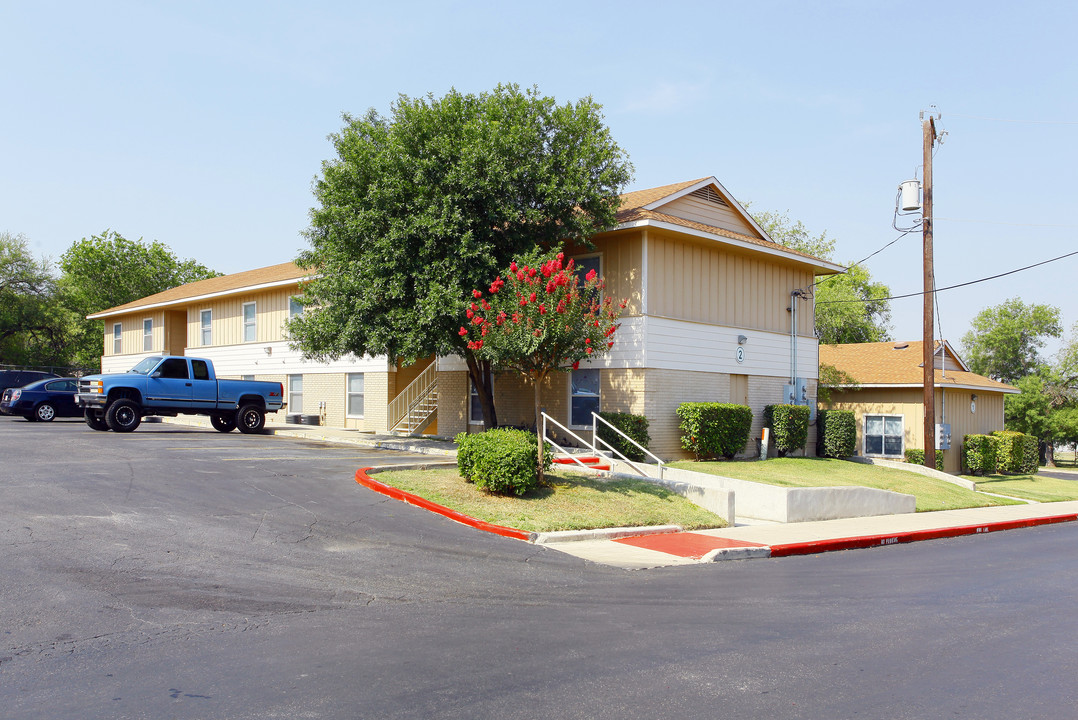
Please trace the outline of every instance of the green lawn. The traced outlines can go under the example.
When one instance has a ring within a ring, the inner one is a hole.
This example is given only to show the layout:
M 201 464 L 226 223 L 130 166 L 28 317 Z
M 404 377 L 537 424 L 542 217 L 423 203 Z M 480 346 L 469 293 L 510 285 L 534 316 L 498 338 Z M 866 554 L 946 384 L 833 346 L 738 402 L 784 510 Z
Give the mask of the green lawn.
M 381 472 L 371 476 L 377 481 L 401 489 L 480 520 L 532 532 L 676 524 L 688 529 L 725 527 L 726 523 L 722 518 L 699 507 L 673 492 L 652 483 L 636 480 L 602 480 L 566 472 L 547 475 L 548 486 L 524 497 L 492 496 L 460 478 L 456 468 Z
M 1020 501 L 985 495 L 936 479 L 905 471 L 828 458 L 776 458 L 764 461 L 703 462 L 683 461 L 672 463 L 675 467 L 779 486 L 798 487 L 862 486 L 915 495 L 917 512 L 1016 504 Z
M 1053 502 L 1078 500 L 1078 475 L 1072 480 L 1059 479 L 1035 474 L 1009 476 L 995 475 L 966 478 L 976 482 L 979 490 L 1039 502 Z

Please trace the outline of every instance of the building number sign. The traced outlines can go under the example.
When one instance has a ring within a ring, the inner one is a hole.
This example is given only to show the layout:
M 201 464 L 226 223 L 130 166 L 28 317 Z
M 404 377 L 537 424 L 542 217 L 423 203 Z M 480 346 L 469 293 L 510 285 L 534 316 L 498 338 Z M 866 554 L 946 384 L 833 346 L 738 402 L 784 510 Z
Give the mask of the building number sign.
M 740 364 L 744 362 L 745 356 L 744 347 L 738 346 L 736 350 L 736 361 Z

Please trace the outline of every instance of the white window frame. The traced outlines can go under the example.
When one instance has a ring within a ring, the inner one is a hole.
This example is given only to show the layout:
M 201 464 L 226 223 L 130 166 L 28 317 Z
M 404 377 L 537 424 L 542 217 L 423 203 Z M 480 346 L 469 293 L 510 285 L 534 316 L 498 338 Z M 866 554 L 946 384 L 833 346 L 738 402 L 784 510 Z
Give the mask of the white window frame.
M 153 318 L 147 318 L 143 320 L 143 352 L 153 352 Z
M 905 417 L 902 415 L 878 413 L 865 413 L 862 418 L 862 455 L 871 457 L 892 458 L 903 458 L 905 449 Z M 870 453 L 867 448 L 869 435 L 867 431 L 869 418 L 880 418 L 883 422 L 885 431 L 879 435 L 881 439 L 881 453 Z M 888 418 L 893 419 L 897 418 L 901 424 L 901 430 L 897 435 L 901 444 L 898 454 L 886 454 L 886 438 L 896 436 L 886 433 L 886 423 Z
M 122 354 L 122 323 L 115 323 L 113 326 L 113 354 L 118 355 Z
M 346 378 L 346 395 L 345 402 L 346 416 L 349 418 L 364 418 L 364 412 L 357 414 L 352 413 L 352 408 L 351 401 L 353 397 L 359 397 L 364 411 L 365 411 L 365 373 L 360 372 L 358 373 L 347 373 Z M 362 389 L 358 392 L 352 391 L 351 386 L 352 378 L 358 376 L 361 380 Z
M 251 301 L 242 304 L 243 342 L 257 342 L 257 302 Z M 251 308 L 250 320 L 248 318 L 248 308 Z
M 212 309 L 202 309 L 200 312 L 200 345 L 204 347 L 212 345 L 212 325 L 213 321 L 212 314 Z
M 287 376 L 287 386 L 288 398 L 287 409 L 289 413 L 303 413 L 303 374 L 292 374 Z M 298 379 L 299 388 L 298 393 L 294 388 L 294 381 Z M 299 401 L 297 404 L 294 399 L 298 396 Z
M 567 391 L 568 395 L 568 427 L 574 429 L 582 429 L 591 427 L 591 417 L 589 413 L 587 424 L 573 424 L 573 398 L 577 396 L 573 392 L 573 382 L 572 377 L 575 373 L 584 372 L 595 372 L 598 378 L 598 392 L 595 396 L 597 400 L 595 412 L 601 412 L 601 396 L 602 378 L 600 368 L 580 368 L 576 370 L 570 371 Z M 579 395 L 579 397 L 592 397 L 590 394 L 588 395 Z

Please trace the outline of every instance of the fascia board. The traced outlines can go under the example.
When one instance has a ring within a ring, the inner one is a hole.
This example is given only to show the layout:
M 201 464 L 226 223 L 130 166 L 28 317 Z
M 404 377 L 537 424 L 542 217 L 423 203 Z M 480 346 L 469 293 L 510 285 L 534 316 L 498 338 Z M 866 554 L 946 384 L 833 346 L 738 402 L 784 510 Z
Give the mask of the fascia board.
M 709 233 L 685 226 L 652 219 L 646 218 L 639 220 L 631 221 L 619 224 L 614 230 L 631 229 L 645 227 L 652 227 L 678 233 L 690 235 L 719 242 L 747 250 L 770 255 L 813 267 L 820 270 L 826 270 L 837 274 L 845 272 L 846 268 L 840 265 L 820 260 L 811 260 L 803 256 L 793 254 L 716 234 Z
M 298 285 L 311 278 L 303 277 L 288 280 L 284 280 L 265 283 L 200 295 L 165 301 L 113 311 L 106 311 L 88 315 L 86 319 L 99 319 L 163 308 L 191 304 L 228 296 L 253 292 L 292 285 Z
M 903 384 L 891 383 L 862 383 L 854 385 L 848 384 L 828 385 L 827 387 L 850 390 L 856 390 L 862 388 L 885 389 L 905 389 L 924 388 L 922 383 L 907 383 Z M 941 383 L 936 383 L 934 387 L 942 390 L 951 389 L 959 389 L 986 392 L 997 392 L 1003 394 L 1018 394 L 1022 391 L 1015 389 L 994 388 L 977 385 Z
M 748 211 L 741 205 L 716 177 L 712 176 L 674 193 L 642 206 L 645 210 L 656 210 L 664 205 L 709 185 L 715 185 L 731 207 L 760 234 L 761 238 L 774 242 L 769 234 L 759 225 Z

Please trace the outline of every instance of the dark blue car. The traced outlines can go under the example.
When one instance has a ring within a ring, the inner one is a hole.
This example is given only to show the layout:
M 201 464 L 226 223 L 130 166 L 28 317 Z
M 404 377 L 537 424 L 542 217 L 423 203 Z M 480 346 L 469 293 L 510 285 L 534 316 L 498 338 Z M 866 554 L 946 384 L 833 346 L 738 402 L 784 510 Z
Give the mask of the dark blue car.
M 0 413 L 11 415 L 20 415 L 31 421 L 50 421 L 57 417 L 82 417 L 83 411 L 76 403 L 77 382 L 76 378 L 55 378 L 34 382 L 23 387 L 4 390 L 0 403 Z

